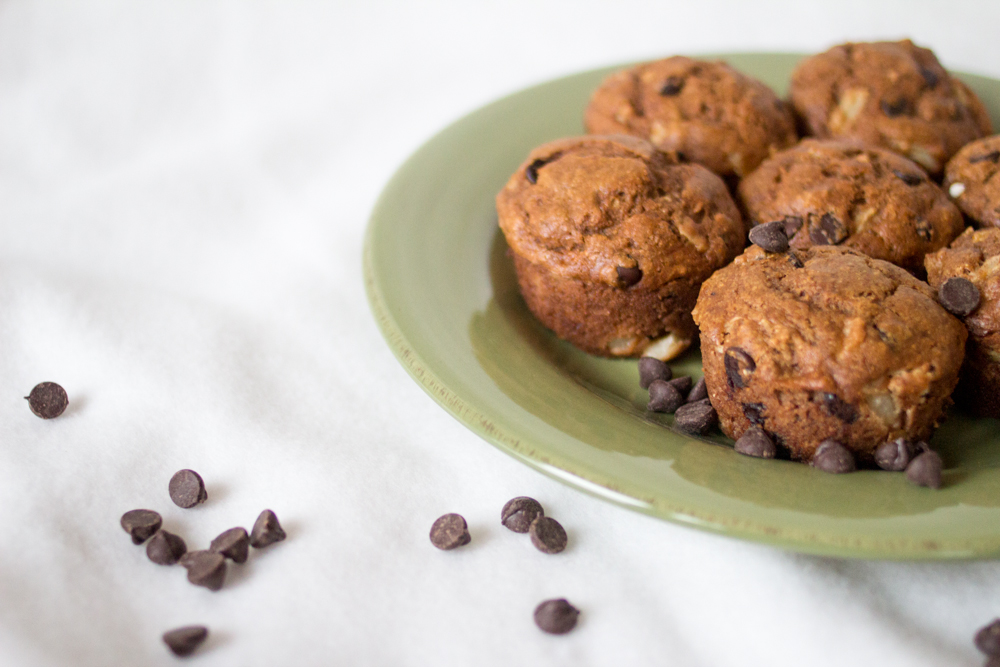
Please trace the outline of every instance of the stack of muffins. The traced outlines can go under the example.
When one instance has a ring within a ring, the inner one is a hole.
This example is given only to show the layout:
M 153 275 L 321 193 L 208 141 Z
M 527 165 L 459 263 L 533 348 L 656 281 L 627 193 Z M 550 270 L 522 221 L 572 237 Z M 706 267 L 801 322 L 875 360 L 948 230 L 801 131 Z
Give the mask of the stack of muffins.
M 802 61 L 793 73 L 788 104 L 758 81 L 726 65 L 677 56 L 612 74 L 594 93 L 583 118 L 589 135 L 550 142 L 533 150 L 497 196 L 498 221 L 510 247 L 521 291 L 530 310 L 547 327 L 589 354 L 642 358 L 643 385 L 651 388 L 651 409 L 672 411 L 684 404 L 665 364 L 700 339 L 707 398 L 695 397 L 697 431 L 716 421 L 741 453 L 764 457 L 785 456 L 833 473 L 866 467 L 905 471 L 912 482 L 936 488 L 941 484 L 942 460 L 926 444 L 954 399 L 978 415 L 1000 418 L 1000 136 L 993 136 L 988 113 L 971 89 L 943 69 L 932 52 L 907 41 L 845 44 Z

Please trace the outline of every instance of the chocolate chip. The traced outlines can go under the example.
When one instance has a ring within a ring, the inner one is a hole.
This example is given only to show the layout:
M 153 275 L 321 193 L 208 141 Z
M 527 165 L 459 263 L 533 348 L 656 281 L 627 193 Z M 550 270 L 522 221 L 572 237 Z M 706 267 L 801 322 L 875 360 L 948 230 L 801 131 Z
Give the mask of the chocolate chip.
M 660 94 L 663 96 L 675 96 L 680 93 L 684 85 L 684 81 L 682 77 L 671 76 L 664 83 L 660 90 Z
M 939 288 L 938 295 L 941 305 L 950 312 L 960 317 L 964 317 L 972 313 L 980 304 L 980 293 L 977 287 L 969 280 L 959 277 L 953 277 L 944 282 Z
M 529 528 L 529 535 L 534 546 L 543 553 L 555 554 L 564 550 L 567 544 L 567 535 L 563 527 L 554 519 L 544 516 L 540 516 L 533 521 Z
M 724 352 L 724 365 L 729 385 L 734 388 L 741 389 L 748 387 L 756 367 L 754 359 L 744 349 L 737 347 L 731 347 Z
M 760 426 L 753 425 L 747 429 L 741 437 L 735 443 L 735 451 L 744 455 L 761 458 L 773 459 L 776 456 L 777 450 L 775 443 Z
M 827 473 L 840 474 L 854 471 L 856 467 L 854 456 L 844 445 L 834 440 L 825 440 L 816 448 L 811 462 L 812 466 Z
M 640 282 L 643 276 L 643 272 L 637 267 L 628 267 L 618 266 L 617 268 L 618 282 L 620 287 L 625 288 L 630 287 Z
M 787 251 L 789 246 L 788 240 L 788 236 L 785 230 L 785 223 L 782 221 L 774 221 L 755 226 L 749 232 L 749 241 L 768 252 L 775 253 L 779 253 Z
M 803 218 L 800 216 L 785 216 L 783 220 L 784 228 L 787 238 L 791 239 L 799 230 L 803 224 Z
M 186 544 L 182 538 L 174 534 L 160 529 L 148 542 L 146 548 L 147 557 L 154 563 L 162 565 L 174 565 L 187 551 Z
M 529 497 L 514 497 L 503 506 L 501 514 L 501 523 L 510 530 L 517 533 L 527 533 L 532 522 L 537 518 L 544 515 L 544 511 L 539 502 Z
M 686 402 L 691 403 L 697 402 L 705 399 L 708 397 L 707 386 L 704 377 L 701 377 L 695 384 L 688 395 Z
M 675 414 L 675 425 L 678 429 L 687 433 L 705 435 L 716 425 L 718 418 L 716 411 L 706 398 L 695 402 L 689 403 L 678 408 Z
M 668 381 L 672 386 L 680 392 L 682 396 L 687 396 L 691 390 L 693 382 L 691 376 L 681 376 Z
M 888 118 L 896 117 L 907 113 L 910 108 L 910 102 L 904 98 L 901 98 L 893 101 L 882 100 L 880 105 L 883 112 Z
M 943 463 L 941 457 L 935 452 L 928 450 L 916 456 L 906 468 L 906 476 L 909 481 L 917 485 L 937 489 L 941 487 Z
M 667 413 L 674 413 L 684 402 L 684 398 L 680 392 L 672 385 L 668 382 L 663 380 L 656 380 L 649 386 L 649 400 L 647 404 L 647 410 L 654 412 Z
M 664 362 L 658 359 L 651 357 L 641 357 L 638 363 L 640 382 L 640 386 L 644 389 L 648 389 L 652 382 L 658 379 L 668 381 L 672 378 L 672 372 L 669 366 Z
M 923 218 L 918 218 L 915 224 L 917 235 L 926 242 L 931 242 L 933 239 L 933 228 L 929 221 Z
M 179 559 L 180 564 L 187 569 L 187 577 L 190 583 L 208 588 L 213 591 L 218 591 L 223 587 L 226 571 L 225 559 L 221 554 L 207 550 L 200 550 L 198 551 L 188 552 Z
M 451 550 L 468 544 L 471 540 L 466 520 L 461 515 L 454 513 L 449 513 L 439 517 L 432 525 L 430 532 L 430 541 L 437 548 L 443 550 Z
M 184 626 L 164 633 L 162 637 L 170 650 L 177 656 L 184 657 L 191 654 L 204 642 L 208 635 L 208 629 L 204 626 Z
M 813 244 L 818 245 L 836 245 L 844 241 L 848 237 L 848 232 L 845 226 L 837 217 L 830 213 L 824 213 L 815 224 L 811 225 L 809 232 L 809 237 Z
M 532 184 L 537 184 L 538 170 L 547 163 L 547 160 L 541 159 L 536 159 L 526 168 L 525 173 L 526 179 Z
M 919 185 L 925 182 L 925 178 L 921 175 L 903 171 L 901 170 L 893 170 L 894 175 L 904 182 L 907 186 L 914 186 Z
M 930 88 L 935 88 L 939 80 L 938 74 L 931 69 L 926 67 L 920 67 L 920 75 L 924 78 L 926 85 Z
M 791 252 L 787 252 L 787 257 L 790 264 L 795 268 L 803 268 L 804 264 L 795 253 Z
M 553 634 L 564 634 L 570 631 L 576 626 L 578 617 L 580 612 L 564 599 L 551 599 L 543 602 L 537 606 L 534 612 L 534 619 L 537 626 L 546 633 Z
M 175 504 L 183 508 L 191 508 L 203 502 L 208 498 L 203 481 L 199 474 L 192 470 L 185 469 L 179 471 L 173 475 L 169 483 L 168 488 L 170 497 Z
M 853 424 L 859 417 L 859 413 L 856 407 L 845 401 L 835 394 L 826 392 L 817 392 L 814 396 L 814 400 L 818 401 L 828 414 L 848 424 Z
M 976 634 L 974 640 L 975 645 L 980 651 L 989 656 L 1000 656 L 1000 617 L 988 625 L 980 629 Z
M 753 424 L 759 425 L 763 425 L 765 420 L 762 413 L 766 407 L 761 403 L 742 403 L 741 406 L 744 416 Z
M 262 548 L 286 538 L 286 533 L 282 528 L 274 512 L 268 509 L 264 509 L 260 514 L 256 520 L 250 534 L 250 545 L 256 548 Z
M 231 559 L 236 563 L 245 563 L 248 557 L 249 547 L 249 537 L 245 529 L 241 527 L 235 527 L 225 531 L 211 541 L 209 549 L 226 557 Z
M 162 524 L 162 517 L 156 512 L 151 510 L 141 509 L 137 509 L 126 512 L 121 518 L 120 522 L 123 529 L 131 535 L 133 543 L 137 545 L 142 543 L 159 530 Z
M 968 162 L 971 164 L 987 161 L 993 162 L 995 165 L 1000 159 L 1000 150 L 996 150 L 979 156 L 969 158 Z
M 881 468 L 888 471 L 898 472 L 906 469 L 916 452 L 915 445 L 908 439 L 902 437 L 882 444 L 875 451 L 875 462 Z
M 68 398 L 66 392 L 59 384 L 52 382 L 43 382 L 36 385 L 25 398 L 28 402 L 30 410 L 37 416 L 44 419 L 51 419 L 59 416 L 64 412 L 68 404 Z

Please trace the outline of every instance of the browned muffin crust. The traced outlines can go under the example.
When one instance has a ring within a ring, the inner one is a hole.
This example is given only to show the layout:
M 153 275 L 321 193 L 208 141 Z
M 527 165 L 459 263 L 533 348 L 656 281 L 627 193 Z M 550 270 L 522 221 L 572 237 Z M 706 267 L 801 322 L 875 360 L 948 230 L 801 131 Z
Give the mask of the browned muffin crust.
M 948 163 L 945 170 L 944 187 L 960 209 L 980 226 L 1000 227 L 1000 135 L 995 135 L 971 142 L 962 148 Z
M 751 225 L 784 219 L 792 248 L 804 248 L 816 245 L 840 245 L 853 248 L 871 257 L 888 261 L 922 275 L 924 256 L 947 245 L 965 227 L 961 213 L 915 163 L 889 151 L 847 140 L 822 140 L 808 139 L 766 161 L 739 185 L 738 192 Z
M 705 166 L 723 176 L 745 176 L 774 151 L 793 144 L 797 138 L 794 120 L 790 109 L 767 86 L 721 62 L 700 61 L 680 55 L 627 69 L 609 76 L 594 93 L 586 110 L 584 121 L 588 132 L 599 134 L 629 134 L 647 139 L 661 150 L 679 153 L 686 159 Z
M 936 291 L 948 278 L 965 278 L 977 286 L 980 296 L 980 304 L 964 320 L 970 334 L 967 346 L 966 361 L 962 371 L 962 380 L 956 396 L 956 401 L 980 415 L 1000 418 L 1000 228 L 975 229 L 969 228 L 947 248 L 927 256 L 926 263 L 929 283 Z
M 528 307 L 544 325 L 587 352 L 608 356 L 637 356 L 644 353 L 666 359 L 677 355 L 690 344 L 696 330 L 690 315 L 702 281 L 738 254 L 746 242 L 742 220 L 720 177 L 697 165 L 676 164 L 646 141 L 629 136 L 590 136 L 555 141 L 534 149 L 497 196 L 498 221 L 512 252 L 519 283 Z
M 931 288 L 899 267 L 846 248 L 825 246 L 773 255 L 754 246 L 704 283 L 693 315 L 701 331 L 701 350 L 708 391 L 724 432 L 736 440 L 754 422 L 770 433 L 798 460 L 810 460 L 819 442 L 832 438 L 850 448 L 861 463 L 871 463 L 875 447 L 894 438 L 928 439 L 942 418 L 958 379 L 967 333 L 962 323 L 939 306 Z
M 939 176 L 949 158 L 968 142 L 992 133 L 991 121 L 983 104 L 965 84 L 953 77 L 941 66 L 933 52 L 904 40 L 896 42 L 850 43 L 839 45 L 802 61 L 793 72 L 790 87 L 791 101 L 809 133 L 822 138 L 851 137 L 895 151 L 917 162 L 933 176 Z

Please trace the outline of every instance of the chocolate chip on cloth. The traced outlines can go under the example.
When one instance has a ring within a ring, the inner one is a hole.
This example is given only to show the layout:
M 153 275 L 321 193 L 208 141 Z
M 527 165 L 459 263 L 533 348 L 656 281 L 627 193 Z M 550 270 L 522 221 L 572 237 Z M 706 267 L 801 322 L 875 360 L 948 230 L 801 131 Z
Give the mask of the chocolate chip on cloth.
M 260 513 L 253 526 L 249 537 L 250 545 L 256 548 L 263 548 L 286 538 L 286 534 L 281 526 L 275 513 L 272 510 L 266 509 Z
M 896 42 L 846 43 L 801 61 L 792 74 L 789 92 L 793 104 L 810 134 L 822 138 L 840 137 L 853 139 L 894 151 L 911 159 L 934 176 L 940 175 L 946 162 L 966 143 L 993 133 L 990 118 L 983 104 L 965 84 L 953 77 L 941 66 L 933 52 L 905 40 Z
M 544 511 L 539 502 L 529 497 L 514 497 L 503 506 L 501 514 L 501 524 L 516 533 L 527 533 L 532 522 L 537 518 L 544 515 Z
M 187 551 L 186 544 L 182 538 L 165 530 L 159 530 L 147 543 L 146 550 L 147 556 L 152 562 L 162 565 L 172 565 L 178 562 Z
M 246 562 L 249 553 L 250 539 L 245 529 L 241 527 L 235 527 L 225 531 L 211 541 L 209 549 L 218 553 L 232 560 L 236 563 L 242 563 Z
M 466 520 L 460 514 L 450 513 L 441 516 L 432 524 L 430 535 L 430 541 L 437 548 L 443 550 L 451 550 L 468 544 L 471 540 Z
M 539 603 L 534 612 L 534 619 L 537 626 L 546 633 L 553 634 L 564 634 L 570 631 L 576 626 L 578 618 L 580 612 L 564 599 L 552 599 Z
M 641 357 L 638 364 L 641 388 L 648 389 L 654 380 L 660 380 L 669 381 L 672 377 L 672 372 L 669 366 L 661 360 L 650 357 Z
M 172 652 L 176 655 L 182 657 L 190 655 L 204 642 L 208 635 L 208 629 L 204 626 L 187 626 L 171 630 L 163 634 L 162 638 Z
M 68 397 L 65 389 L 55 382 L 43 382 L 36 385 L 25 398 L 28 402 L 30 410 L 37 416 L 44 419 L 52 419 L 61 415 L 68 405 Z
M 966 145 L 953 156 L 946 166 L 943 186 L 963 213 L 971 218 L 979 227 L 1000 227 L 1000 177 L 996 177 L 1000 170 L 1000 134 L 978 140 Z
M 766 234 L 755 230 L 768 226 L 776 235 L 783 226 L 790 246 L 794 250 L 821 245 L 841 245 L 853 248 L 871 257 L 891 262 L 922 275 L 924 256 L 945 246 L 965 228 L 962 215 L 942 190 L 929 179 L 919 166 L 890 151 L 843 140 L 821 140 L 809 139 L 768 159 L 739 185 L 738 194 L 752 225 L 750 240 Z
M 647 404 L 647 410 L 654 412 L 667 413 L 674 413 L 685 401 L 684 397 L 681 393 L 675 386 L 668 382 L 663 380 L 656 380 L 649 386 L 649 400 Z
M 746 176 L 772 152 L 791 145 L 797 140 L 794 120 L 789 108 L 767 86 L 721 62 L 700 61 L 682 56 L 673 57 L 640 65 L 611 75 L 595 91 L 585 112 L 584 122 L 588 132 L 599 134 L 627 134 L 647 139 L 661 150 L 683 154 L 687 160 L 703 165 L 722 176 Z
M 559 553 L 565 549 L 568 539 L 565 530 L 558 521 L 549 517 L 542 516 L 535 519 L 529 527 L 529 535 L 534 546 L 543 553 L 554 554 Z
M 787 449 L 794 460 L 813 461 L 818 444 L 831 439 L 846 447 L 859 465 L 874 465 L 876 448 L 901 436 L 915 441 L 927 439 L 944 417 L 964 354 L 966 332 L 960 322 L 937 303 L 935 290 L 899 267 L 839 246 L 818 246 L 797 251 L 803 266 L 795 269 L 782 255 L 770 254 L 754 246 L 704 283 L 693 315 L 700 328 L 702 361 L 709 397 L 718 414 L 721 430 L 736 441 L 753 425 L 759 426 Z
M 589 354 L 615 357 L 644 356 L 667 361 L 688 348 L 696 332 L 690 313 L 701 282 L 744 249 L 746 234 L 742 219 L 723 181 L 704 167 L 678 163 L 645 141 L 634 137 L 589 136 L 555 141 L 534 149 L 496 197 L 499 224 L 509 246 L 521 293 L 529 309 L 542 324 Z M 537 164 L 534 183 L 525 173 Z
M 974 638 L 974 642 L 977 648 L 983 653 L 990 657 L 1000 656 L 1000 617 L 991 623 L 978 630 Z
M 155 511 L 143 509 L 137 509 L 126 512 L 121 518 L 120 522 L 123 529 L 131 535 L 133 543 L 137 545 L 141 544 L 158 531 L 162 524 L 162 517 Z
M 187 577 L 190 583 L 207 588 L 216 592 L 222 588 L 226 573 L 226 566 L 225 559 L 221 554 L 207 550 L 200 550 L 186 553 L 178 560 L 180 564 L 187 569 Z
M 184 469 L 175 473 L 169 482 L 168 489 L 171 500 L 181 508 L 191 508 L 207 500 L 207 493 L 201 476 L 193 470 Z

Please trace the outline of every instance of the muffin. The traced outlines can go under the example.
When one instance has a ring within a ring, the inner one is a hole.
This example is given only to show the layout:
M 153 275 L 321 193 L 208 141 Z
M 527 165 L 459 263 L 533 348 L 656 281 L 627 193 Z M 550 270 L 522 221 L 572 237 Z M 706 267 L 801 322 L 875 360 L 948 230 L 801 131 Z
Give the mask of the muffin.
M 708 392 L 724 433 L 736 440 L 753 425 L 761 427 L 796 460 L 810 461 L 820 444 L 832 440 L 847 448 L 861 464 L 873 464 L 876 447 L 897 438 L 927 440 L 944 416 L 961 367 L 967 333 L 961 322 L 938 305 L 933 289 L 899 267 L 843 247 L 821 246 L 783 253 L 768 253 L 754 246 L 704 283 L 693 316 L 700 328 L 703 365 Z
M 645 140 L 626 136 L 589 136 L 555 141 L 534 149 L 496 197 L 499 224 L 510 248 L 521 292 L 531 312 L 557 335 L 589 353 L 605 356 L 654 356 L 665 360 L 676 356 L 689 346 L 696 330 L 690 315 L 703 280 L 737 256 L 746 242 L 743 221 L 722 180 L 702 166 L 676 163 Z
M 676 56 L 621 71 L 608 77 L 594 93 L 585 112 L 585 126 L 588 132 L 599 134 L 623 133 L 648 139 L 659 149 L 677 154 L 684 159 L 700 164 L 723 176 L 744 177 L 774 151 L 794 144 L 797 138 L 792 111 L 764 84 L 720 62 L 707 62 Z
M 939 176 L 949 158 L 968 142 L 992 133 L 991 121 L 983 104 L 967 86 L 944 70 L 931 50 L 916 46 L 909 39 L 897 42 L 846 43 L 804 60 L 793 71 L 790 87 L 791 101 L 807 132 L 820 138 L 851 137 L 898 152 L 917 162 L 933 176 Z
M 767 160 L 738 186 L 739 196 L 752 226 L 783 219 L 792 248 L 805 248 L 818 245 L 840 245 L 852 248 L 874 258 L 888 261 L 922 275 L 924 256 L 945 246 L 963 230 L 964 222 L 960 212 L 916 164 L 892 152 L 847 140 L 823 140 L 807 139 Z
M 1000 155 L 1000 135 L 994 135 L 970 143 L 963 147 L 946 165 L 944 187 L 960 209 L 980 227 L 1000 227 Z

